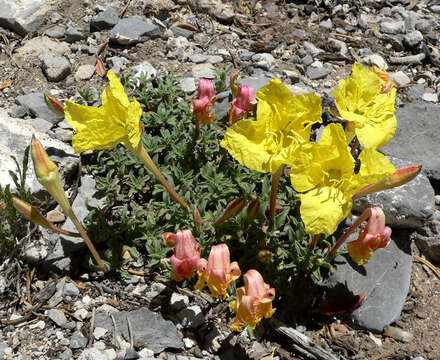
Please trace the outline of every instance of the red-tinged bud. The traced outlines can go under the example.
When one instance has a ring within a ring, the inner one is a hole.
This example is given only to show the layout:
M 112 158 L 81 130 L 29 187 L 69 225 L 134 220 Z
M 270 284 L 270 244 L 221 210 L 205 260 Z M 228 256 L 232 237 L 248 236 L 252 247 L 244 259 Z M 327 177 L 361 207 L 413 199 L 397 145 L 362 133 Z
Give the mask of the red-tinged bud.
M 169 232 L 164 232 L 166 233 L 162 234 L 162 238 L 164 245 L 173 248 L 175 245 L 177 237 L 176 234 Z
M 52 111 L 58 115 L 64 116 L 64 104 L 56 98 L 46 93 L 44 93 L 45 100 L 48 106 Z
M 422 168 L 422 165 L 418 165 L 416 166 L 411 166 L 406 168 L 398 169 L 395 173 L 380 181 L 366 186 L 353 196 L 353 200 L 354 200 L 372 193 L 396 187 L 403 185 L 415 178 L 420 172 Z
M 272 260 L 273 255 L 272 252 L 266 249 L 262 249 L 264 250 L 260 250 L 258 254 L 258 260 L 263 263 L 270 263 Z
M 216 100 L 215 90 L 214 85 L 212 81 L 207 79 L 200 79 L 198 87 L 198 94 L 197 98 L 193 101 L 193 113 L 197 120 L 203 123 L 207 124 L 211 124 L 214 120 L 214 113 L 210 110 L 212 110 Z
M 213 223 L 213 227 L 218 226 L 228 219 L 237 215 L 242 211 L 246 204 L 246 199 L 242 197 L 239 198 L 229 203 L 221 217 Z
M 230 86 L 233 100 L 234 99 L 235 99 L 237 95 L 237 87 L 236 83 L 239 73 L 239 71 L 236 71 L 230 75 Z
M 246 211 L 247 211 L 247 214 L 246 219 L 244 224 L 244 228 L 247 228 L 254 220 L 257 216 L 259 212 L 261 203 L 260 202 L 259 198 L 256 198 L 249 204 Z
M 193 211 L 193 220 L 199 233 L 200 233 L 201 227 L 201 223 L 202 221 L 200 213 L 197 208 L 196 206 Z
M 254 90 L 251 86 L 245 85 L 240 85 L 238 88 L 238 92 L 236 98 L 232 101 L 231 106 L 229 113 L 229 126 L 231 126 L 236 122 L 241 119 L 247 116 L 248 112 L 251 111 L 256 103 L 256 99 L 255 97 Z

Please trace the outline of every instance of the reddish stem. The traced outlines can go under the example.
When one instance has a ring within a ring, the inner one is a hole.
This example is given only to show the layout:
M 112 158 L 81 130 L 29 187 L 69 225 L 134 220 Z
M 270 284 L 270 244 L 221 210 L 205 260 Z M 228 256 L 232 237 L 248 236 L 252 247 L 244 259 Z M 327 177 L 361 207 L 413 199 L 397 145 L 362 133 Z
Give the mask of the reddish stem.
M 277 170 L 272 176 L 272 182 L 270 199 L 269 220 L 269 230 L 273 230 L 274 226 L 275 211 L 276 201 L 276 197 L 280 178 L 283 172 L 285 165 L 281 165 Z

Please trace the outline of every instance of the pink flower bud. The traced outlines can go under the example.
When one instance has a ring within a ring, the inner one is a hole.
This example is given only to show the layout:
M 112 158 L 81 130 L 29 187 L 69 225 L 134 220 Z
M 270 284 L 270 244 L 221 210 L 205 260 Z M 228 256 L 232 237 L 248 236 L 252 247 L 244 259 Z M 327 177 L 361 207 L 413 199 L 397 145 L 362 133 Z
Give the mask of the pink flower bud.
M 264 280 L 260 273 L 256 270 L 250 269 L 244 276 L 244 280 L 245 286 L 237 289 L 237 300 L 230 303 L 230 307 L 236 314 L 236 320 L 231 326 L 232 329 L 236 331 L 242 331 L 243 325 L 248 325 L 253 329 L 260 322 L 262 318 L 270 318 L 276 310 L 272 308 L 272 302 L 275 297 L 275 289 L 264 283 Z
M 351 257 L 358 265 L 362 265 L 368 262 L 376 249 L 380 248 L 384 248 L 389 245 L 391 233 L 391 229 L 385 225 L 385 216 L 381 208 L 377 207 L 374 207 L 366 210 L 370 215 L 366 226 L 364 226 L 357 240 L 348 243 L 347 246 L 348 251 Z
M 174 253 L 171 257 L 170 261 L 173 267 L 172 277 L 177 281 L 181 281 L 185 278 L 190 279 L 194 275 L 198 262 L 200 259 L 200 246 L 196 242 L 190 230 L 178 230 L 176 234 Z
M 56 98 L 52 96 L 45 93 L 44 94 L 45 100 L 48 106 L 52 111 L 58 115 L 60 115 L 64 116 L 64 104 Z
M 169 247 L 175 247 L 177 237 L 176 234 L 169 232 L 164 232 L 166 233 L 162 234 L 162 240 L 164 244 L 165 245 Z
M 246 116 L 248 112 L 252 110 L 256 102 L 254 90 L 251 86 L 247 85 L 239 85 L 238 90 L 237 97 L 233 100 L 231 104 L 231 108 L 229 112 L 229 126 L 233 125 L 236 122 Z
M 247 214 L 246 215 L 246 219 L 244 224 L 244 228 L 247 228 L 254 220 L 257 216 L 259 212 L 260 206 L 261 204 L 259 198 L 257 198 L 252 201 L 251 201 L 246 210 Z
M 214 120 L 214 113 L 211 111 L 214 104 L 215 104 L 216 98 L 214 86 L 211 80 L 205 79 L 200 79 L 198 87 L 198 94 L 197 98 L 193 101 L 193 113 L 197 120 L 203 123 L 207 124 L 211 124 Z
M 199 280 L 195 286 L 196 290 L 200 291 L 206 286 L 208 286 L 213 297 L 222 299 L 228 297 L 227 289 L 230 284 L 234 282 L 242 274 L 237 262 L 230 262 L 230 254 L 229 249 L 226 244 L 220 244 L 218 245 L 212 246 L 208 260 L 202 258 L 198 263 L 198 270 Z

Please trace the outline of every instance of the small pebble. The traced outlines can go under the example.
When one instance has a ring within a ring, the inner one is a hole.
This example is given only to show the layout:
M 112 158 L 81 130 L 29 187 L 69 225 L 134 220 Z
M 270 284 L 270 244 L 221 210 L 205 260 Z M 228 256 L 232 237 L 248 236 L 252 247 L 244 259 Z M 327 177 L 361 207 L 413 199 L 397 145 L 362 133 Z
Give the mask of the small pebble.
M 401 329 L 396 327 L 390 326 L 386 326 L 384 329 L 384 335 L 392 338 L 399 341 L 404 342 L 409 342 L 413 339 L 413 335 L 412 334 Z

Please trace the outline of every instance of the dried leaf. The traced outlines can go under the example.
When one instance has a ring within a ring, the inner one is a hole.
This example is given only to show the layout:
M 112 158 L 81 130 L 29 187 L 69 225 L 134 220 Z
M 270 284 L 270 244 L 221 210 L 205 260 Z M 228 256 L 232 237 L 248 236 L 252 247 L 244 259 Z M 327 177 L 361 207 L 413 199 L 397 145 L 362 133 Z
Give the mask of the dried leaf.
M 103 60 L 99 57 L 97 57 L 96 64 L 95 66 L 96 72 L 100 77 L 104 77 L 106 73 L 106 69 Z
M 314 312 L 318 312 L 325 315 L 331 316 L 345 313 L 352 310 L 361 305 L 365 298 L 367 294 L 362 292 L 361 294 L 352 296 L 338 297 L 330 299 L 326 301 L 317 309 L 313 310 Z
M 176 23 L 178 24 L 174 24 L 174 26 L 187 30 L 195 32 L 198 32 L 198 29 L 191 25 L 186 23 Z
M 2 81 L 4 82 L 0 83 L 0 90 L 5 89 L 3 88 L 10 87 L 12 85 L 13 81 L 12 80 L 8 80 L 6 81 Z

